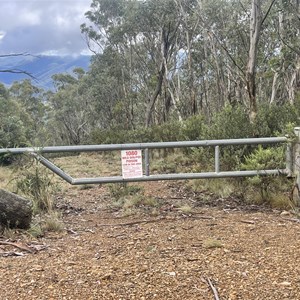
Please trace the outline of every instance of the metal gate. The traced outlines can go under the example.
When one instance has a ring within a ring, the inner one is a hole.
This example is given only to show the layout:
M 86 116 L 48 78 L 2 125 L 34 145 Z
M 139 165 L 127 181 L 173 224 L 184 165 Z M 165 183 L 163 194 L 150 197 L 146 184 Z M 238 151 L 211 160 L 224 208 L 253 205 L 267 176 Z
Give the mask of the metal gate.
M 91 145 L 71 146 L 57 146 L 38 148 L 12 148 L 0 149 L 0 154 L 8 153 L 15 154 L 28 153 L 32 155 L 41 163 L 53 172 L 72 185 L 109 183 L 149 181 L 168 180 L 191 179 L 218 178 L 256 176 L 285 174 L 289 176 L 293 173 L 294 152 L 286 137 L 270 137 L 266 138 L 256 138 L 234 139 L 212 140 L 169 142 L 142 143 L 122 144 Z M 128 178 L 124 178 L 124 176 L 101 177 L 91 178 L 73 178 L 57 166 L 41 155 L 47 153 L 85 152 L 95 152 L 114 151 L 116 150 L 142 150 L 144 159 L 144 172 L 140 177 Z M 281 144 L 285 142 L 287 146 L 286 155 L 286 169 L 259 170 L 233 171 L 220 171 L 220 147 L 225 146 L 256 145 L 268 145 Z M 209 172 L 193 173 L 150 174 L 149 149 L 176 148 L 187 148 L 189 147 L 214 147 L 214 158 L 215 162 L 213 171 Z

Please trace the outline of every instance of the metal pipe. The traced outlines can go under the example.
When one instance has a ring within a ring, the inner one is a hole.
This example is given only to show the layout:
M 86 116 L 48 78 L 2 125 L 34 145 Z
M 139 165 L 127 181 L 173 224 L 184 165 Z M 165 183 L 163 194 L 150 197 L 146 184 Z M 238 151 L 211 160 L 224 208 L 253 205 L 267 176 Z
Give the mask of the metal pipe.
M 219 146 L 215 146 L 215 172 L 218 173 L 220 172 L 220 167 L 219 152 Z
M 0 154 L 5 153 L 9 153 L 16 154 L 36 152 L 39 153 L 50 153 L 73 152 L 87 152 L 106 151 L 121 150 L 144 149 L 178 148 L 187 147 L 205 147 L 210 146 L 233 145 L 240 145 L 263 144 L 272 144 L 288 142 L 286 137 L 267 137 L 265 138 L 257 138 L 235 139 L 213 140 L 189 141 L 167 142 L 143 143 L 121 144 L 92 145 L 68 146 L 61 146 L 39 147 L 17 148 L 4 148 L 0 149 Z
M 31 155 L 32 155 L 42 164 L 56 174 L 66 181 L 71 184 L 73 184 L 73 178 L 67 174 L 66 173 L 51 162 L 42 156 L 39 155 L 35 153 L 31 153 Z
M 268 170 L 246 171 L 235 171 L 217 172 L 195 173 L 164 174 L 153 175 L 149 175 L 137 178 L 129 178 L 125 179 L 121 176 L 108 177 L 84 178 L 74 179 L 52 163 L 45 158 L 39 155 L 33 153 L 32 155 L 41 163 L 63 179 L 72 185 L 91 184 L 109 183 L 128 182 L 156 181 L 163 180 L 169 180 L 192 179 L 219 178 L 238 177 L 259 176 L 270 175 L 275 175 L 286 174 L 286 170 Z
M 286 152 L 286 165 L 287 175 L 288 177 L 292 177 L 293 175 L 293 147 L 292 143 L 287 143 Z
M 145 175 L 148 176 L 150 175 L 150 170 L 149 155 L 149 150 L 147 147 L 144 151 L 145 167 Z
M 88 178 L 83 178 L 73 179 L 72 185 L 89 184 L 111 183 L 126 182 L 138 182 L 149 181 L 170 180 L 193 179 L 221 178 L 236 177 L 244 177 L 272 175 L 277 175 L 286 174 L 286 169 L 280 170 L 269 170 L 247 171 L 230 171 L 215 173 L 217 172 L 197 173 L 193 173 L 171 174 L 165 174 L 153 175 L 145 176 L 137 178 L 129 178 L 125 179 L 121 176 L 108 177 Z
M 293 166 L 287 159 L 287 169 L 283 170 L 233 171 L 220 172 L 220 159 L 219 146 L 234 145 L 267 144 L 271 144 L 287 142 L 287 137 L 272 137 L 270 138 L 260 138 L 238 139 L 216 140 L 193 141 L 171 142 L 144 143 L 122 144 L 98 145 L 66 146 L 41 147 L 15 148 L 0 149 L 0 153 L 10 153 L 14 154 L 29 153 L 41 162 L 45 166 L 66 181 L 74 185 L 84 184 L 103 183 L 130 182 L 147 181 L 170 180 L 190 179 L 213 178 L 240 177 L 263 175 L 272 175 L 287 174 Z M 145 176 L 138 178 L 128 178 L 124 179 L 122 176 L 90 178 L 84 178 L 74 179 L 44 157 L 39 154 L 42 153 L 77 152 L 102 151 L 125 150 L 131 150 L 134 149 L 145 149 Z M 207 146 L 215 146 L 215 172 L 199 173 L 160 174 L 154 175 L 150 175 L 149 164 L 149 149 L 171 148 L 190 147 L 205 147 Z M 288 145 L 287 152 L 287 158 L 293 155 Z M 297 180 L 300 181 L 300 175 Z M 297 159 L 300 159 L 298 154 Z M 298 168 L 296 173 L 299 173 Z

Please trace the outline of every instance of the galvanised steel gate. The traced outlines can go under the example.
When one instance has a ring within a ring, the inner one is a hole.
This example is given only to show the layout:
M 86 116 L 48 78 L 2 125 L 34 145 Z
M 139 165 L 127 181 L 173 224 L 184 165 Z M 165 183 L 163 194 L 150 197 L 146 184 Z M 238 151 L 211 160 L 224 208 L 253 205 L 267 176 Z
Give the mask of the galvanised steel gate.
M 191 141 L 169 142 L 142 143 L 122 144 L 91 145 L 71 146 L 57 146 L 38 148 L 12 148 L 0 149 L 0 154 L 8 153 L 17 154 L 28 153 L 32 155 L 41 163 L 53 172 L 72 185 L 111 183 L 149 181 L 168 180 L 191 179 L 218 178 L 235 177 L 242 177 L 262 175 L 274 175 L 285 174 L 290 176 L 294 173 L 295 153 L 294 149 L 288 141 L 287 137 L 269 137 L 265 138 L 226 139 L 220 140 L 209 140 Z M 123 176 L 101 177 L 91 178 L 73 178 L 42 155 L 42 154 L 47 153 L 85 152 L 93 152 L 114 151 L 117 150 L 142 150 L 144 155 L 144 172 L 141 177 L 127 178 Z M 286 143 L 287 147 L 286 156 L 286 169 L 259 170 L 233 171 L 220 171 L 220 147 L 225 146 L 256 145 L 272 145 L 281 143 Z M 188 147 L 214 147 L 215 151 L 215 163 L 214 170 L 210 172 L 192 173 L 153 174 L 150 174 L 150 170 L 149 149 L 176 148 L 186 148 Z

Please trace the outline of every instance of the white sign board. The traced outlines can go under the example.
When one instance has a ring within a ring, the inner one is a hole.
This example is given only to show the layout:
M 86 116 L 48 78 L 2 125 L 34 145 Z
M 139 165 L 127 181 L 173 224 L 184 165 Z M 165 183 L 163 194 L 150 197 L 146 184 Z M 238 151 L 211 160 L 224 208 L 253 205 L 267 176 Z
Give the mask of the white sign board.
M 142 163 L 142 151 L 140 150 L 122 150 L 121 152 L 122 166 L 122 174 L 123 178 L 136 178 L 141 177 L 143 176 Z

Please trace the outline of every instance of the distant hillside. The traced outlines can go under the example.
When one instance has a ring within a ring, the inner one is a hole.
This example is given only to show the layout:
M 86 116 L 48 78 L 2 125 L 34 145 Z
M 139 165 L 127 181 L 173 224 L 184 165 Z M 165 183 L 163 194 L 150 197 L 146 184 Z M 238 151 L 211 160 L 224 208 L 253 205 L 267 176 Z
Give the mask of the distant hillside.
M 18 69 L 23 70 L 33 75 L 37 79 L 34 81 L 34 85 L 47 89 L 52 89 L 52 82 L 51 75 L 59 73 L 71 73 L 74 68 L 80 67 L 87 70 L 90 62 L 90 56 L 76 56 L 78 57 L 66 56 L 62 57 L 58 56 L 26 56 L 22 57 L 10 57 L 0 58 L 0 69 Z M 10 85 L 15 81 L 19 81 L 23 79 L 30 78 L 24 74 L 0 73 L 0 82 L 8 86 Z

